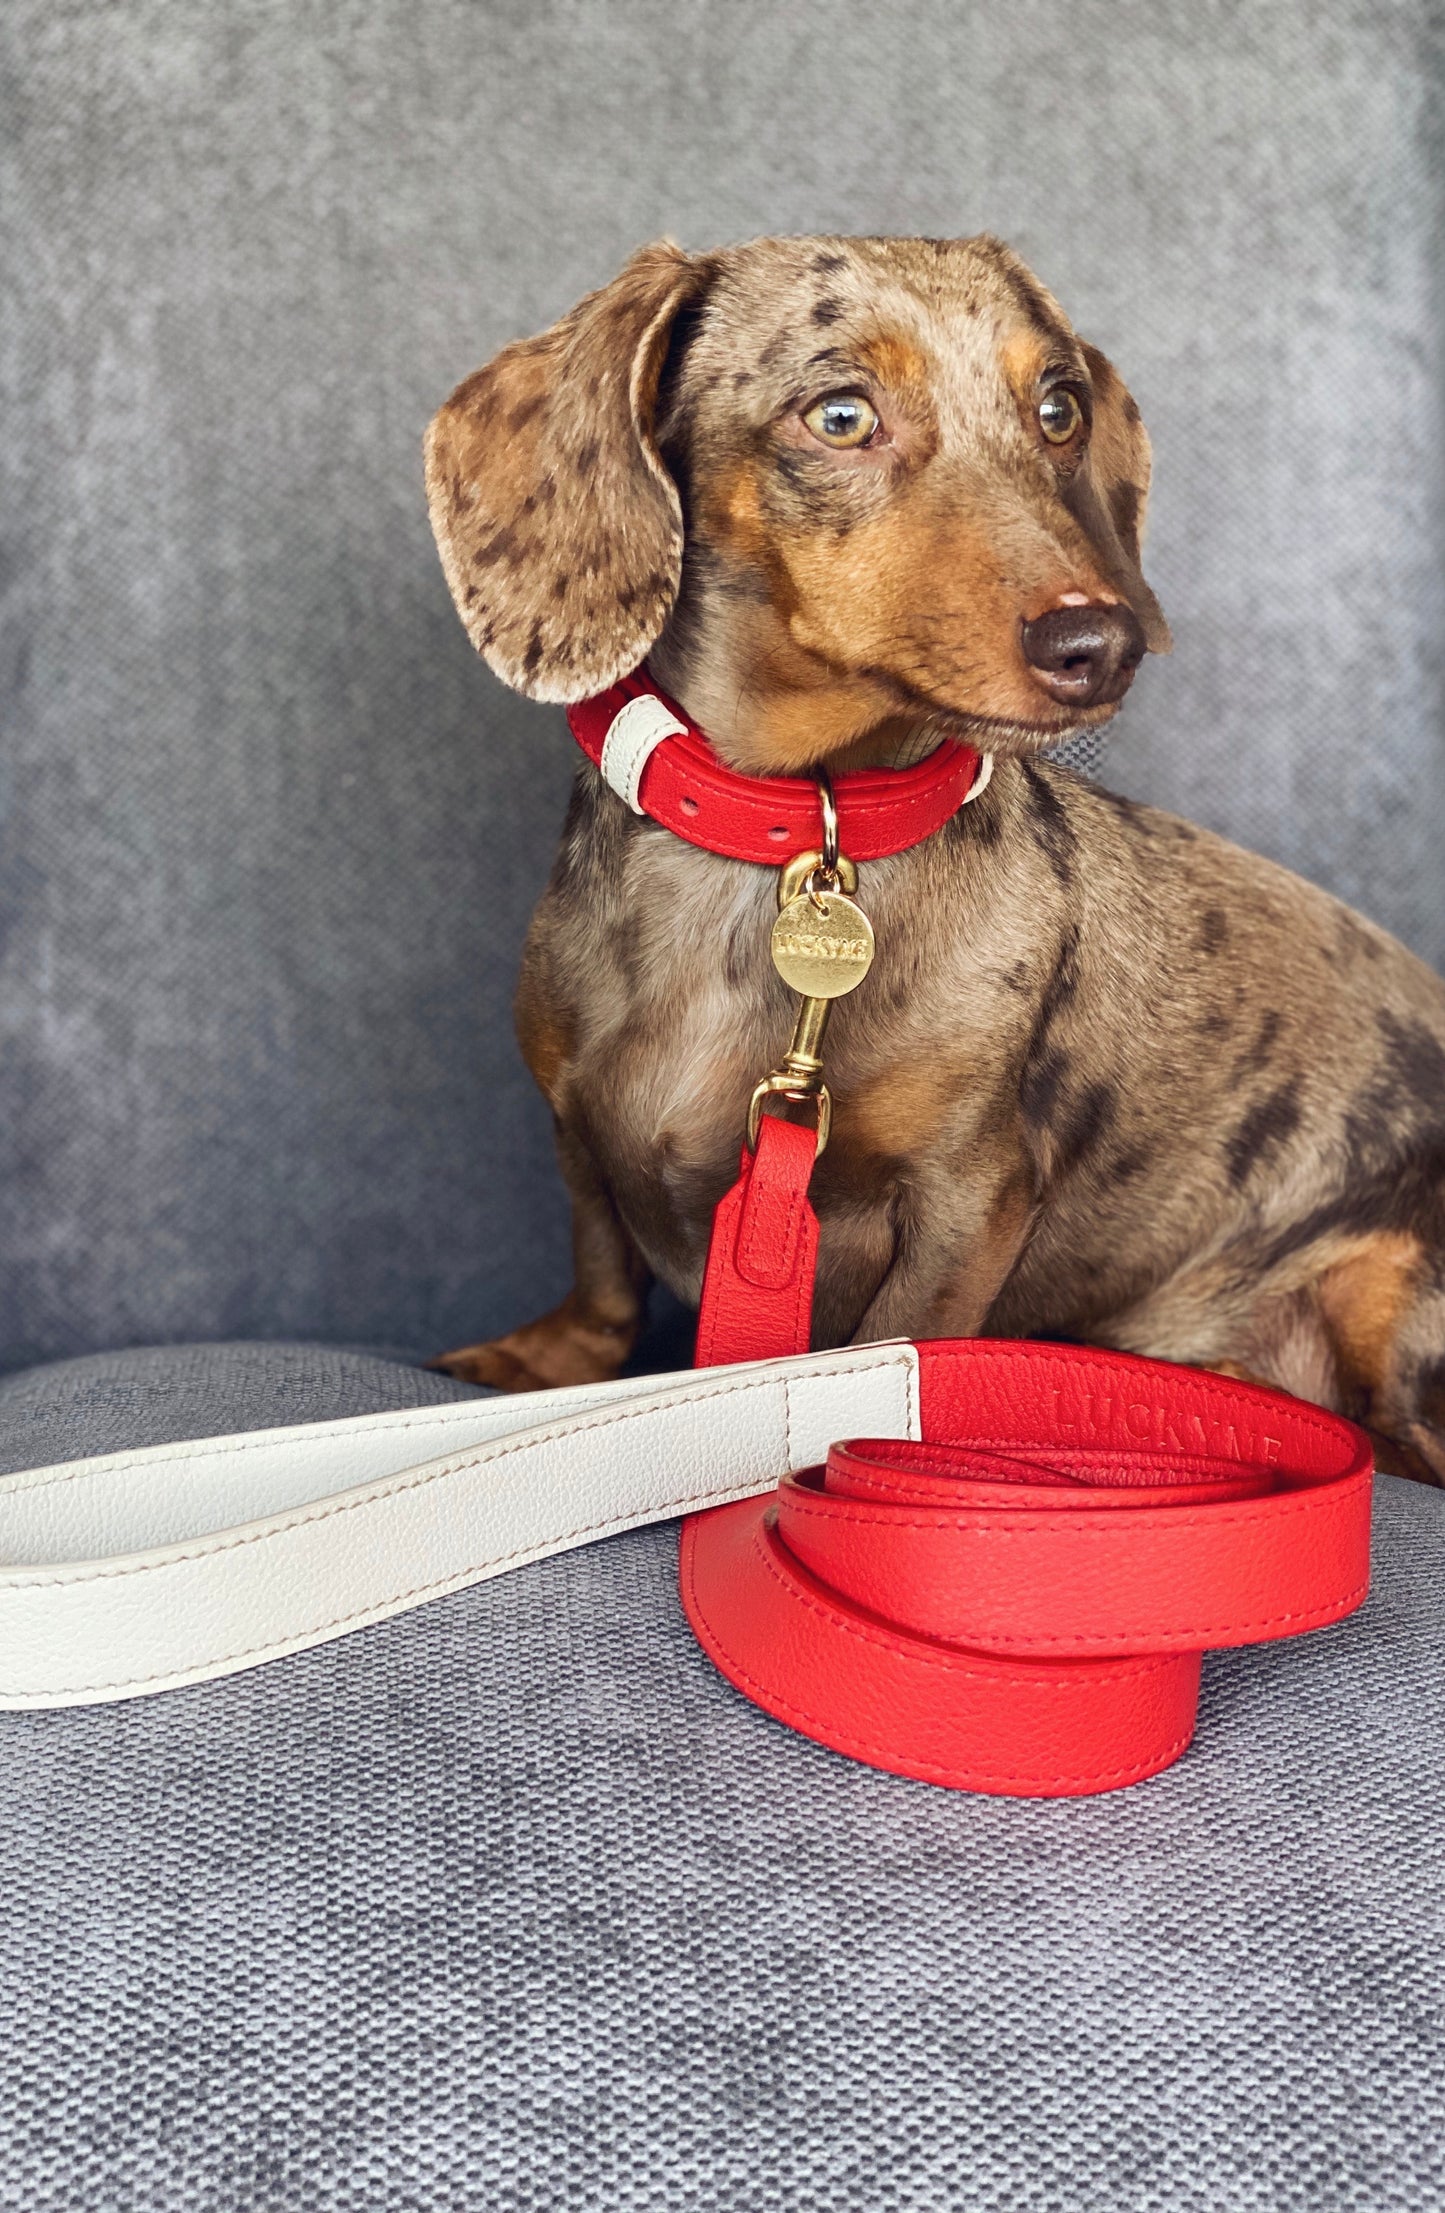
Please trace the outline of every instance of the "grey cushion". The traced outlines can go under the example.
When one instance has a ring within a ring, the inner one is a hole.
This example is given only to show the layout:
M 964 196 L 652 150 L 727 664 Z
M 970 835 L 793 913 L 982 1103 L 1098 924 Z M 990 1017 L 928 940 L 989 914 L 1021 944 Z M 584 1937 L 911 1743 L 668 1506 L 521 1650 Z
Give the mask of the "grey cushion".
M 1440 2037 L 1440 1804 L 1445 1782 L 1445 1498 L 1382 1479 L 1375 1591 L 1363 1614 L 1330 1632 L 1208 1662 L 1198 1740 L 1176 1769 L 1118 1796 L 1069 1804 L 990 1802 L 878 1775 L 802 1741 L 740 1700 L 696 1649 L 677 1606 L 673 1528 L 636 1533 L 508 1576 L 326 1647 L 214 1685 L 107 1708 L 1 1717 L 0 2205 L 52 2213 L 551 2213 L 560 2208 L 869 2213 L 1420 2213 L 1445 2201 L 1445 2041 Z M 148 1431 L 318 1417 L 454 1394 L 458 1385 L 315 1348 L 225 1348 L 36 1371 L 0 1394 L 0 1457 L 68 1428 L 72 1450 L 115 1445 L 118 1393 L 160 1409 Z
M 0 1474 L 77 1458 L 257 1428 L 364 1414 L 383 1406 L 398 1409 L 487 1394 L 450 1378 L 374 1353 L 305 1345 L 234 1343 L 134 1350 L 90 1356 L 0 1377 Z
M 1362 903 L 1433 959 L 1445 950 L 1439 638 L 1445 634 L 1445 508 L 1438 465 L 1438 7 L 1433 0 L 1277 0 L 1252 8 L 1122 0 L 690 0 L 308 0 L 233 9 L 202 0 L 13 0 L 1 12 L 3 245 L 0 692 L 0 1366 L 164 1338 L 306 1336 L 434 1349 L 520 1321 L 566 1285 L 566 1220 L 544 1113 L 511 1045 L 508 1005 L 524 921 L 546 871 L 571 766 L 561 715 L 506 696 L 477 663 L 450 608 L 423 514 L 419 436 L 437 400 L 501 342 L 541 327 L 660 231 L 697 246 L 773 230 L 999 231 L 1013 239 L 1135 388 L 1157 444 L 1149 565 L 1178 637 L 1174 659 L 1145 668 L 1112 746 L 1112 779 L 1273 851 Z

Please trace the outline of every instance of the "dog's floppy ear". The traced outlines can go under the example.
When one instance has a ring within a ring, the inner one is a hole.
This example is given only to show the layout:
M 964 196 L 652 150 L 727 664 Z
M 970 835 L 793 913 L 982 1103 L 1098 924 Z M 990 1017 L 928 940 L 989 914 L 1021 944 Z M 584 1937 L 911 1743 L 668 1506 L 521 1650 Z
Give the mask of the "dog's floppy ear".
M 1094 397 L 1092 432 L 1085 462 L 1072 479 L 1066 497 L 1076 518 L 1088 533 L 1104 572 L 1139 618 L 1150 651 L 1166 653 L 1173 647 L 1168 625 L 1139 565 L 1151 470 L 1151 445 L 1136 404 L 1108 359 L 1092 345 L 1082 345 Z
M 653 441 L 653 409 L 675 316 L 705 288 L 710 266 L 665 240 L 639 250 L 609 285 L 589 295 L 549 331 L 509 346 L 457 388 L 428 427 L 426 476 L 431 520 L 453 599 L 475 645 L 504 682 L 537 699 L 568 702 L 600 691 L 639 664 L 666 621 L 678 591 L 683 543 L 681 501 Z

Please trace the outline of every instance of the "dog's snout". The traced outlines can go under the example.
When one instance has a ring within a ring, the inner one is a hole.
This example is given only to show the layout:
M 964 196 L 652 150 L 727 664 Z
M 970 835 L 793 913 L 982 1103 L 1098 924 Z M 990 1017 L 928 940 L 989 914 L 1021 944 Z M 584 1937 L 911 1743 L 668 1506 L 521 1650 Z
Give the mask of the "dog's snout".
M 1140 621 L 1127 606 L 1117 604 L 1089 603 L 1053 607 L 1021 627 L 1023 653 L 1035 678 L 1048 693 L 1062 704 L 1078 707 L 1115 703 L 1122 698 L 1147 647 Z

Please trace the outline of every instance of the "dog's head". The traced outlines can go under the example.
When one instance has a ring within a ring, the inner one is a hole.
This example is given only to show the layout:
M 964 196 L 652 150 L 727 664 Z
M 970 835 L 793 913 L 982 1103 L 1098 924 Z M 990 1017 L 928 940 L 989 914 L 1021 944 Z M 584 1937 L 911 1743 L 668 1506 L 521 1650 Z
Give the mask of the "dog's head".
M 995 748 L 1048 745 L 1113 713 L 1146 649 L 1168 650 L 1168 629 L 1138 566 L 1150 451 L 1137 408 L 1107 359 L 1078 340 L 1056 302 L 997 240 L 770 239 L 693 258 L 664 242 L 637 253 L 617 278 L 540 337 L 510 346 L 451 395 L 427 433 L 427 478 L 433 524 L 456 605 L 474 642 L 503 680 L 536 698 L 567 701 L 595 693 L 651 655 L 654 669 L 740 767 L 774 771 L 884 754 L 913 732 L 951 730 Z

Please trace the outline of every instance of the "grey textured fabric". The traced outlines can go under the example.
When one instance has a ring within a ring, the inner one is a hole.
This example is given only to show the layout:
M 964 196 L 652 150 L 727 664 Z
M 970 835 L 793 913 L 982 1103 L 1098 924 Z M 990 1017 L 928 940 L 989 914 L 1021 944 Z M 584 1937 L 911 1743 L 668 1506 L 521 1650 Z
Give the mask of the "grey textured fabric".
M 1378 1496 L 1376 1589 L 1364 1613 L 1334 1631 L 1208 1662 L 1197 1744 L 1170 1773 L 1109 1799 L 1037 1805 L 970 1798 L 875 1774 L 796 1738 L 737 1697 L 693 1644 L 675 1597 L 675 1530 L 664 1526 L 570 1554 L 245 1676 L 112 1708 L 1 1717 L 0 2205 L 25 2213 L 679 2213 L 813 2213 L 1423 2213 L 1445 2202 L 1445 2085 L 1439 1811 L 1445 1780 L 1445 1498 L 1385 1478 Z M 133 1384 L 189 1397 L 189 1411 L 259 1422 L 401 1404 L 461 1387 L 315 1349 L 223 1350 L 132 1362 Z M 22 1449 L 48 1393 L 76 1448 L 110 1446 L 124 1365 L 82 1363 L 31 1376 L 0 1401 L 0 1452 Z
M 300 1344 L 222 1343 L 134 1350 L 82 1357 L 0 1377 L 0 1474 L 191 1438 L 360 1415 L 377 1410 L 430 1405 L 491 1394 L 397 1359 L 389 1362 L 375 1352 Z
M 0 881 L 0 1367 L 123 1342 L 298 1335 L 434 1349 L 523 1319 L 565 1286 L 566 1222 L 545 1119 L 509 1039 L 508 1002 L 523 925 L 546 869 L 571 764 L 560 715 L 507 697 L 476 662 L 451 611 L 425 525 L 417 448 L 425 419 L 453 383 L 506 339 L 543 326 L 647 237 L 670 230 L 693 247 L 768 230 L 1002 231 L 1126 372 L 1156 437 L 1151 571 L 1177 631 L 1175 658 L 1146 667 L 1112 745 L 1111 778 L 1266 848 L 1346 893 L 1437 960 L 1445 946 L 1441 705 L 1445 556 L 1438 403 L 1441 20 L 1436 0 L 1272 0 L 1267 8 L 1177 0 L 732 0 L 312 0 L 222 9 L 209 0 L 10 0 L 0 200 L 5 209 L 0 512 L 5 534 Z

